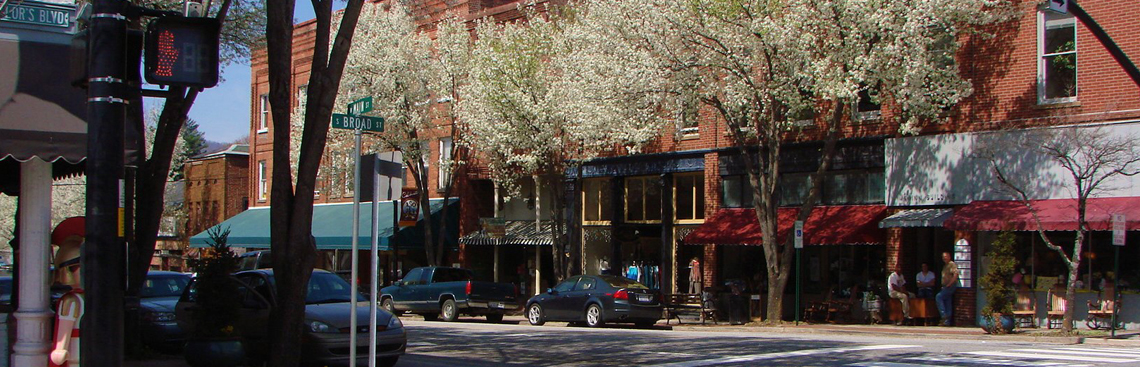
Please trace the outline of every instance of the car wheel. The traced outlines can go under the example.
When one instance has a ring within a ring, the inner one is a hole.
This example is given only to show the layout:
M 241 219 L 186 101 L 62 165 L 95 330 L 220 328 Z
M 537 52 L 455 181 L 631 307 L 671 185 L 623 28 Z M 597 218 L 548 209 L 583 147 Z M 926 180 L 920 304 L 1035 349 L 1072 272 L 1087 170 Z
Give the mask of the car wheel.
M 394 303 L 391 298 L 384 298 L 381 303 L 381 307 L 385 310 L 394 315 L 399 316 L 403 314 L 403 311 L 397 311 L 394 306 Z
M 598 304 L 592 304 L 587 307 L 586 312 L 586 322 L 587 326 L 592 327 L 600 327 L 604 325 L 604 317 L 603 312 L 601 308 Z
M 395 366 L 398 361 L 399 356 L 394 356 L 390 357 L 378 358 L 376 365 L 383 367 L 390 367 Z
M 487 321 L 493 323 L 500 323 L 503 321 L 504 315 L 502 314 L 495 313 L 493 314 L 487 314 L 486 317 Z
M 530 324 L 536 326 L 540 326 L 545 323 L 545 319 L 542 307 L 537 303 L 531 305 L 528 309 L 527 314 L 527 318 Z
M 438 320 L 439 316 L 439 314 L 422 314 L 423 317 L 425 321 L 434 321 Z
M 442 303 L 441 308 L 440 314 L 443 321 L 449 322 L 453 322 L 457 319 L 458 313 L 457 307 L 454 300 L 448 299 Z

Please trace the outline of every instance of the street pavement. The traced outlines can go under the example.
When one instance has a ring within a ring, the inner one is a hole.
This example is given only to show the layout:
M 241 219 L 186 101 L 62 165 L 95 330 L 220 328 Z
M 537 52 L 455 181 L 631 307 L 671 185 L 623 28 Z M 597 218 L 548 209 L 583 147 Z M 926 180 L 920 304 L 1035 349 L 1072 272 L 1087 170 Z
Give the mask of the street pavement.
M 564 323 L 552 323 L 536 328 L 519 319 L 509 318 L 504 324 L 490 324 L 479 318 L 463 318 L 455 323 L 427 322 L 415 317 L 404 316 L 409 338 L 408 351 L 397 366 L 611 366 L 642 365 L 683 367 L 696 366 L 842 366 L 865 367 L 982 366 L 1140 366 L 1140 349 L 1122 346 L 1048 343 L 985 337 L 959 338 L 941 336 L 919 337 L 912 333 L 902 335 L 851 333 L 847 334 L 782 332 L 764 333 L 753 330 L 713 331 L 717 329 L 688 330 L 682 327 L 672 330 L 662 325 L 649 330 L 618 326 L 599 329 L 568 326 Z

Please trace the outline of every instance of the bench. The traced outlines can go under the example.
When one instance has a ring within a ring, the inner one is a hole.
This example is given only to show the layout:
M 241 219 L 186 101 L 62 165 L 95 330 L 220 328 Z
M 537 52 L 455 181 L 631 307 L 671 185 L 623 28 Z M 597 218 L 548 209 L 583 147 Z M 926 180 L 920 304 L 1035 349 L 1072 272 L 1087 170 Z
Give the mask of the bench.
M 668 325 L 671 319 L 675 318 L 679 324 L 683 324 L 680 317 L 682 314 L 695 316 L 703 325 L 707 319 L 712 319 L 715 325 L 717 321 L 715 311 L 710 302 L 705 302 L 700 294 L 666 294 L 666 301 L 664 306 L 666 314 L 666 324 Z
M 1047 306 L 1047 328 L 1052 329 L 1055 327 L 1060 327 L 1063 323 L 1064 314 L 1067 307 L 1065 297 L 1066 290 L 1062 284 L 1055 284 L 1049 291 L 1047 295 L 1048 302 Z
M 924 320 L 924 323 L 930 323 L 931 320 L 936 320 L 939 316 L 935 300 L 931 298 L 921 298 L 913 297 L 909 299 L 910 316 L 915 320 Z M 895 298 L 889 298 L 888 301 L 890 310 L 888 319 L 893 322 L 898 323 L 904 321 L 902 313 L 900 300 Z
M 1030 327 L 1036 328 L 1036 298 L 1032 292 L 1028 290 L 1020 290 L 1017 295 L 1016 302 L 1013 306 L 1013 316 L 1017 325 L 1016 326 L 1021 328 Z
M 1114 284 L 1108 283 L 1102 291 L 1097 300 L 1088 300 L 1088 316 L 1086 320 L 1086 325 L 1091 329 L 1109 330 L 1113 329 L 1112 318 L 1118 307 L 1122 306 L 1123 301 L 1117 304 Z M 1120 328 L 1122 321 L 1118 319 L 1116 328 Z

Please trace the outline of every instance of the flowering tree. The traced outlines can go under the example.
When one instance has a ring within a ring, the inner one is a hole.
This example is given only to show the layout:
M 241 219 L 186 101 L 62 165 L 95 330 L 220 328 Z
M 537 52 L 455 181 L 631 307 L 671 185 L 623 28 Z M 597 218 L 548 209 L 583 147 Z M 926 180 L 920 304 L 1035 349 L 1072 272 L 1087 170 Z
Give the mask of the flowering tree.
M 664 80 L 651 65 L 643 65 L 638 48 L 611 41 L 603 35 L 587 32 L 586 25 L 579 23 L 574 8 L 542 9 L 532 5 L 525 9 L 525 22 L 502 24 L 489 20 L 482 21 L 476 26 L 477 39 L 472 52 L 469 84 L 461 86 L 458 104 L 460 117 L 465 124 L 464 144 L 484 154 L 493 178 L 513 195 L 518 193 L 518 180 L 531 176 L 537 187 L 555 188 L 554 205 L 549 205 L 554 231 L 553 261 L 556 279 L 568 274 L 570 262 L 566 261 L 562 215 L 566 200 L 560 193 L 568 163 L 574 159 L 591 157 L 623 148 L 630 152 L 636 152 L 659 135 L 662 120 L 654 116 L 656 94 L 643 92 L 655 88 Z
M 429 208 L 428 162 L 431 158 L 432 137 L 456 137 L 456 119 L 448 105 L 455 100 L 459 87 L 466 80 L 466 63 L 470 53 L 470 38 L 460 19 L 450 17 L 437 23 L 434 41 L 429 33 L 419 30 L 409 10 L 397 1 L 386 5 L 373 7 L 362 13 L 360 21 L 362 26 L 357 36 L 358 40 L 349 56 L 346 75 L 339 94 L 339 105 L 364 97 L 373 97 L 373 114 L 385 117 L 385 132 L 375 135 L 377 148 L 398 150 L 402 153 L 403 163 L 412 174 L 421 208 Z M 462 161 L 452 145 L 449 151 L 441 151 L 442 178 L 445 204 L 442 210 L 446 211 L 453 176 Z M 442 263 L 444 236 L 433 242 L 433 232 L 442 233 L 446 228 L 435 228 L 435 223 L 427 219 L 424 223 L 426 257 L 430 266 Z M 440 221 L 440 226 L 446 226 L 446 221 Z
M 799 132 L 800 120 L 809 119 L 822 128 L 810 138 L 825 140 L 819 166 L 797 219 L 806 220 L 820 196 L 824 173 L 828 170 L 839 134 L 849 121 L 879 118 L 877 113 L 862 113 L 859 102 L 877 104 L 886 101 L 896 110 L 897 124 L 903 132 L 914 132 L 922 122 L 934 120 L 947 108 L 971 93 L 970 84 L 961 78 L 954 63 L 955 37 L 977 25 L 1001 21 L 1009 16 L 1004 0 L 906 0 L 871 3 L 854 0 L 729 1 L 725 0 L 658 0 L 643 2 L 597 0 L 589 2 L 584 17 L 596 19 L 595 31 L 648 51 L 668 66 L 670 83 L 666 92 L 676 97 L 674 107 L 693 101 L 712 109 L 745 159 L 757 217 L 761 225 L 768 280 L 768 315 L 782 316 L 782 296 L 788 280 L 793 252 L 791 238 L 779 244 L 776 238 L 781 143 Z

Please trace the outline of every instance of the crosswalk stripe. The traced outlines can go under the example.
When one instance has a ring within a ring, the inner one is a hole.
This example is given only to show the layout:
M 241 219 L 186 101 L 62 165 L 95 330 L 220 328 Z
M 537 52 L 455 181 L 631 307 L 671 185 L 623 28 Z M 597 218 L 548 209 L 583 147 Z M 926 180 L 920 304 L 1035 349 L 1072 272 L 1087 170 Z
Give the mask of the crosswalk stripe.
M 938 365 L 922 364 L 903 363 L 893 362 L 861 362 L 859 363 L 848 364 L 847 366 L 858 367 L 943 367 Z
M 976 352 L 967 352 L 967 354 L 1012 358 L 1046 359 L 1055 360 L 1068 360 L 1090 362 L 1116 363 L 1135 362 L 1139 360 L 1134 359 L 1112 358 L 1084 356 L 1056 354 L 1032 353 L 1006 352 L 1000 351 L 980 351 Z
M 1068 363 L 1052 362 L 1040 362 L 1020 361 L 1000 359 L 994 359 L 975 357 L 943 357 L 926 356 L 922 357 L 915 357 L 907 358 L 907 360 L 912 360 L 932 362 L 954 363 L 981 364 L 1001 366 L 1022 366 L 1026 367 L 1033 366 L 1037 367 L 1056 366 L 1081 367 L 1086 367 L 1089 365 L 1073 365 Z
M 438 344 L 427 342 L 413 342 L 405 344 L 410 347 L 421 346 L 438 346 Z
M 1140 354 L 1112 353 L 1114 352 L 1100 351 L 1077 350 L 1071 349 L 1062 350 L 1046 349 L 1014 349 L 1015 352 L 1030 352 L 1035 353 L 1058 354 L 1088 355 L 1102 357 L 1131 357 L 1140 358 Z M 1140 361 L 1140 359 L 1137 359 L 1133 361 Z
M 1140 357 L 1140 351 L 1136 350 L 1115 349 L 1107 348 L 1085 348 L 1065 347 L 1060 348 L 1055 348 L 1060 350 L 1079 351 L 1084 351 L 1104 353 L 1108 353 L 1122 355 L 1134 355 Z
M 785 352 L 779 352 L 749 355 L 723 357 L 714 359 L 688 361 L 659 365 L 670 367 L 687 367 L 706 366 L 731 363 L 751 362 L 762 360 L 787 358 L 813 355 L 887 349 L 916 348 L 921 347 L 914 345 L 868 345 L 868 346 L 833 348 L 810 349 Z

